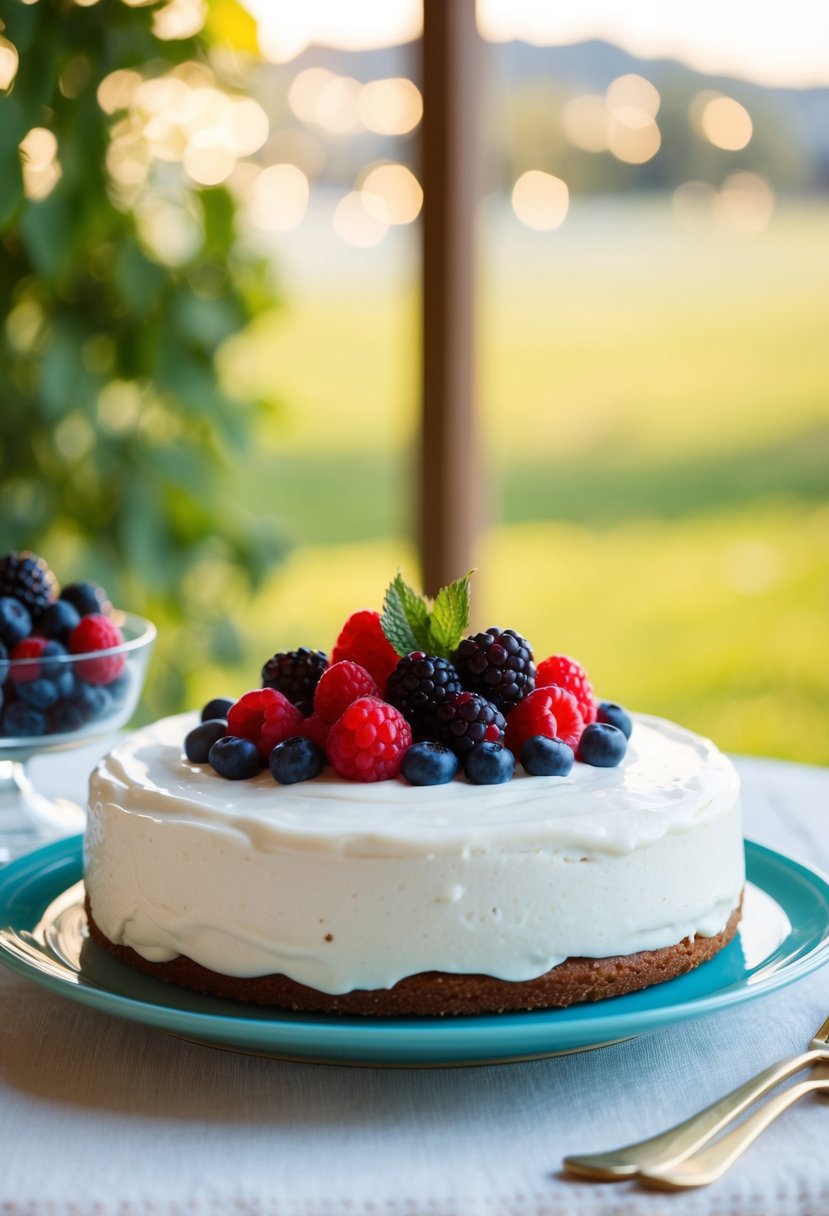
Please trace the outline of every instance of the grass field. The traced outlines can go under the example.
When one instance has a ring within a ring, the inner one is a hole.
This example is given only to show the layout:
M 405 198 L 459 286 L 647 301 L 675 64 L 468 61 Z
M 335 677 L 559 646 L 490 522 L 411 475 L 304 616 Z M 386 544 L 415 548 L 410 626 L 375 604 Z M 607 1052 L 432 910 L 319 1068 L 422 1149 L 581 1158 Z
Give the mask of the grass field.
M 731 749 L 827 763 L 829 759 L 829 363 L 826 344 L 829 286 L 829 205 L 783 203 L 767 232 L 755 235 L 680 230 L 659 201 L 615 206 L 582 203 L 556 235 L 531 235 L 490 208 L 481 225 L 480 392 L 488 525 L 480 542 L 474 623 L 512 625 L 526 632 L 541 653 L 564 649 L 584 659 L 603 694 L 685 722 Z M 256 679 L 256 663 L 284 644 L 330 645 L 345 614 L 359 604 L 377 605 L 397 565 L 417 577 L 409 535 L 417 396 L 417 297 L 412 283 L 388 275 L 378 281 L 319 281 L 292 290 L 285 310 L 261 321 L 254 335 L 225 354 L 225 369 L 239 382 L 280 394 L 286 405 L 235 492 L 258 511 L 279 519 L 297 547 L 244 616 L 251 643 L 251 668 L 236 675 L 238 689 Z M 193 695 L 212 692 L 217 673 L 201 672 Z

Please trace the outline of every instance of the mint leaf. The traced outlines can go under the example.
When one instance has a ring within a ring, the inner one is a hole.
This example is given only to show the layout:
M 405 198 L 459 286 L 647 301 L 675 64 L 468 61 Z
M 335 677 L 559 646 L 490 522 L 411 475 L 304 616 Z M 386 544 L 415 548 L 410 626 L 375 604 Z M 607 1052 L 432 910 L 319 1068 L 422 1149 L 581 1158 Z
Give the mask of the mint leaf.
M 392 585 L 398 596 L 405 615 L 417 644 L 414 649 L 428 650 L 430 640 L 429 631 L 429 609 L 425 599 L 406 583 L 398 571 Z
M 389 587 L 385 594 L 381 622 L 384 634 L 397 653 L 402 657 L 420 648 L 410 623 L 399 592 L 396 579 Z
M 468 627 L 469 615 L 469 582 L 472 571 L 445 587 L 441 588 L 434 602 L 430 618 L 429 626 L 433 647 L 432 653 L 448 657 L 456 648 Z

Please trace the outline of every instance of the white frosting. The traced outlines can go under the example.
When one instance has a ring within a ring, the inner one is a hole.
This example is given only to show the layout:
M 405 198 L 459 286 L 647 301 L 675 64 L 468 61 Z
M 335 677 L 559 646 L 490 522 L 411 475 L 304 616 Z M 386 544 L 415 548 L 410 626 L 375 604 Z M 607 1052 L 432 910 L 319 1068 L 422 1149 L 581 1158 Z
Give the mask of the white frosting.
M 406 976 L 429 970 L 486 974 L 513 981 L 535 978 L 572 954 L 598 957 L 672 945 L 686 937 L 719 933 L 738 901 L 744 880 L 737 774 L 711 742 L 663 720 L 638 716 L 623 765 L 606 770 L 577 763 L 568 778 L 516 777 L 506 785 L 480 787 L 459 778 L 444 786 L 413 787 L 400 780 L 365 785 L 328 776 L 293 786 L 277 786 L 267 770 L 252 780 L 232 783 L 182 757 L 182 739 L 198 719 L 184 714 L 135 733 L 101 761 L 91 778 L 85 876 L 96 921 L 108 938 L 158 962 L 183 954 L 211 969 L 237 977 L 279 973 L 328 993 L 390 986 Z

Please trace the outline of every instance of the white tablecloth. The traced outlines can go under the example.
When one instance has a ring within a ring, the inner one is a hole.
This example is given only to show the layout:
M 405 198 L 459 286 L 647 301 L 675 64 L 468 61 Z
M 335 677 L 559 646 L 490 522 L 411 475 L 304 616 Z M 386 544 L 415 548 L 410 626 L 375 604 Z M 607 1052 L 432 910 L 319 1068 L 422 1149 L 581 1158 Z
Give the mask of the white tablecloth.
M 563 1154 L 607 1148 L 663 1130 L 779 1058 L 802 1049 L 829 1011 L 829 968 L 755 1002 L 597 1051 L 529 1063 L 448 1070 L 388 1071 L 284 1063 L 199 1047 L 76 1005 L 0 969 L 0 1216 L 364 1216 L 602 1216 L 606 1213 L 653 1216 L 827 1216 L 829 1212 L 829 1102 L 807 1097 L 779 1120 L 720 1182 L 705 1190 L 665 1195 L 629 1183 L 595 1184 L 567 1179 L 560 1171 Z M 738 761 L 744 781 L 747 836 L 829 871 L 829 771 L 754 759 Z M 81 797 L 89 752 L 40 760 L 39 784 Z

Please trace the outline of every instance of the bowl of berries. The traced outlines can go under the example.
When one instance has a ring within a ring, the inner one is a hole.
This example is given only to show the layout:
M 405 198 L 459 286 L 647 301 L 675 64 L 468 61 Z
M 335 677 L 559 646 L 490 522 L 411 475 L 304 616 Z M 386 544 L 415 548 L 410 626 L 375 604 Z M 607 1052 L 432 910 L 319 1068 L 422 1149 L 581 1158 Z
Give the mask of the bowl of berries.
M 13 552 L 0 556 L 0 864 L 48 838 L 83 828 L 83 811 L 69 801 L 49 799 L 37 791 L 25 766 L 37 754 L 81 746 L 120 730 L 132 716 L 143 687 L 147 664 L 156 633 L 155 625 L 139 616 L 112 608 L 103 589 L 90 582 L 73 582 L 61 588 L 45 560 L 29 552 Z

